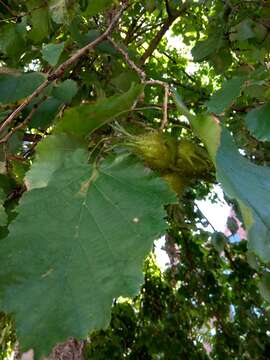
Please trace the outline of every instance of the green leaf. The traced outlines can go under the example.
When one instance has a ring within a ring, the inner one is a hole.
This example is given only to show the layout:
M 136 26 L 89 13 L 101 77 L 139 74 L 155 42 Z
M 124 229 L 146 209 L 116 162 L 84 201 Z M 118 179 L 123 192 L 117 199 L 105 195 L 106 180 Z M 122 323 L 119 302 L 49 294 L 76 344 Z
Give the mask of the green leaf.
M 8 24 L 3 26 L 0 30 L 0 51 L 10 56 L 18 55 L 18 54 L 22 53 L 25 49 L 25 42 L 23 38 L 18 30 L 18 26 L 13 24 Z
M 216 167 L 217 179 L 221 184 L 227 195 L 234 199 L 238 200 L 245 226 L 248 231 L 249 248 L 265 262 L 270 262 L 270 219 L 269 214 L 270 192 L 270 167 L 259 166 L 250 162 L 240 154 L 228 130 L 222 127 L 218 119 L 214 116 L 206 114 L 205 115 L 195 116 L 187 111 L 179 96 L 175 91 L 175 98 L 176 104 L 180 111 L 189 119 L 194 130 L 204 143 Z
M 213 112 L 214 113 L 219 114 L 225 111 L 234 101 L 240 94 L 243 85 L 246 78 L 244 77 L 235 77 L 231 79 L 226 81 L 222 84 L 222 85 L 221 89 L 220 89 L 214 93 L 208 102 L 206 102 L 206 106 L 207 106 L 209 112 Z
M 86 104 L 71 108 L 65 112 L 63 117 L 56 127 L 56 132 L 65 132 L 80 137 L 85 136 L 117 117 L 122 113 L 128 112 L 143 89 L 143 85 L 133 84 L 128 92 L 97 101 L 95 104 Z
M 0 103 L 11 103 L 22 99 L 28 96 L 45 80 L 45 76 L 43 74 L 35 72 L 30 73 L 25 73 L 17 75 L 10 75 L 0 74 Z
M 197 42 L 195 46 L 193 47 L 192 52 L 193 59 L 195 62 L 199 62 L 204 60 L 208 58 L 222 47 L 224 44 L 223 34 L 219 31 L 216 32 L 208 35 L 210 36 L 205 40 L 204 40 Z
M 258 287 L 260 291 L 261 295 L 266 301 L 270 303 L 270 274 L 269 272 L 265 272 L 262 277 L 258 285 Z
M 60 24 L 64 23 L 65 19 L 68 14 L 66 4 L 66 0 L 50 0 L 49 3 L 49 7 L 50 13 L 52 18 L 55 23 Z
M 37 110 L 34 114 L 31 120 L 29 125 L 34 128 L 45 129 L 52 124 L 52 122 L 55 118 L 58 112 L 60 106 L 62 102 L 59 100 L 52 97 L 50 97 L 44 101 Z
M 52 135 L 44 139 L 38 145 L 36 151 L 36 155 L 35 160 L 32 166 L 30 171 L 26 175 L 25 182 L 28 189 L 32 189 L 46 187 L 54 173 L 59 167 L 61 167 L 66 157 L 70 156 L 76 149 L 84 147 L 84 144 L 80 143 L 74 139 L 72 139 L 65 134 L 59 134 L 55 135 Z
M 70 103 L 72 99 L 76 94 L 78 90 L 78 88 L 77 84 L 74 80 L 68 79 L 64 81 L 58 86 L 53 89 L 52 94 L 55 98 L 65 103 Z
M 88 5 L 84 13 L 85 16 L 94 16 L 104 11 L 110 7 L 111 7 L 114 1 L 110 0 L 89 0 L 88 3 Z
M 239 154 L 239 152 L 230 134 L 227 129 L 222 128 L 218 120 L 213 116 L 190 117 L 194 129 L 204 142 L 216 166 L 217 177 L 228 196 L 238 200 L 243 218 L 245 226 L 248 231 L 249 248 L 261 258 L 265 262 L 270 261 L 270 219 L 269 214 L 270 192 L 270 168 L 262 166 L 255 165 Z
M 231 28 L 230 39 L 232 41 L 236 41 L 236 40 L 240 41 L 244 41 L 255 37 L 255 34 L 252 28 L 253 24 L 252 20 L 248 19 L 246 19 L 244 20 L 235 26 Z
M 56 171 L 46 187 L 30 190 L 23 195 L 18 210 L 18 215 L 9 228 L 9 236 L 1 243 L 0 264 L 0 280 L 4 311 L 12 312 L 15 318 L 18 338 L 23 352 L 33 347 L 36 359 L 46 355 L 57 342 L 61 342 L 72 336 L 84 339 L 91 331 L 108 326 L 113 299 L 122 296 L 134 296 L 143 282 L 142 268 L 144 259 L 151 249 L 154 240 L 164 233 L 166 226 L 163 205 L 176 201 L 174 196 L 163 181 L 148 170 L 134 157 L 125 155 L 106 159 L 97 167 L 87 162 L 88 153 L 84 150 L 79 149 L 67 155 L 60 168 Z
M 64 42 L 60 42 L 62 43 L 54 44 L 48 44 L 44 45 L 41 52 L 42 52 L 42 56 L 44 60 L 48 62 L 50 65 L 55 66 L 58 62 L 62 52 L 64 48 Z
M 6 226 L 7 224 L 7 215 L 4 207 L 3 204 L 6 199 L 6 195 L 3 190 L 4 189 L 0 189 L 0 226 Z
M 220 253 L 223 251 L 225 246 L 227 242 L 227 239 L 225 235 L 221 232 L 214 232 L 211 237 L 211 240 L 214 247 L 217 252 Z
M 270 139 L 270 103 L 268 103 L 264 105 L 259 107 L 252 110 L 246 115 L 245 119 L 246 125 L 249 130 L 254 137 L 261 141 L 269 141 Z
M 44 7 L 42 7 L 35 10 L 32 10 L 30 20 L 31 18 L 31 29 L 29 33 L 29 38 L 33 40 L 33 42 L 38 43 L 47 38 L 50 32 L 50 28 L 49 17 L 48 9 Z

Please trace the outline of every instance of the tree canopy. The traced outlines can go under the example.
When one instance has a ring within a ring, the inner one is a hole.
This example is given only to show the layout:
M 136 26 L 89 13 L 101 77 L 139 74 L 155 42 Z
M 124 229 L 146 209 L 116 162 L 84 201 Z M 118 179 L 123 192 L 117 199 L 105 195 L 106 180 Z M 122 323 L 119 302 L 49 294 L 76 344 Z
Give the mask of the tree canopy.
M 15 346 L 23 352 L 33 348 L 36 360 L 49 355 L 54 350 L 54 357 L 68 341 L 89 359 L 269 359 L 270 343 L 270 215 L 270 119 L 270 57 L 270 3 L 263 0 L 145 0 L 141 1 L 115 0 L 28 0 L 22 1 L 0 0 L 0 359 L 5 358 Z M 217 184 L 222 187 L 227 203 L 232 207 L 232 215 L 228 218 L 226 235 L 215 228 L 197 206 L 197 201 L 207 197 L 214 203 L 217 199 L 214 189 Z M 163 273 L 158 268 L 153 250 L 154 241 L 163 236 L 170 263 Z M 239 239 L 237 243 L 231 241 L 236 233 Z

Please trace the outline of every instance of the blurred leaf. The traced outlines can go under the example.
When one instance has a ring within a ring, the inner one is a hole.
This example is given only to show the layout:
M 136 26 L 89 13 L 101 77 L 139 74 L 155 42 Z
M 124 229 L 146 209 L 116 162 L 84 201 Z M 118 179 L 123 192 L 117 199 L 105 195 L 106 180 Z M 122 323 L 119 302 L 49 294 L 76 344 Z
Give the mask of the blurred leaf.
M 49 63 L 50 65 L 55 66 L 58 62 L 64 48 L 64 42 L 60 42 L 62 43 L 54 44 L 47 44 L 43 46 L 42 51 L 42 55 L 43 59 Z
M 6 215 L 5 209 L 3 205 L 3 204 L 6 199 L 6 195 L 2 189 L 0 189 L 0 226 L 2 227 L 6 225 L 7 223 L 7 213 Z
M 195 46 L 193 47 L 192 52 L 193 59 L 195 62 L 199 62 L 204 60 L 206 59 L 220 49 L 223 45 L 224 44 L 223 35 L 220 31 L 216 31 L 218 32 L 212 33 L 210 34 L 206 40 L 204 40 L 197 42 Z
M 109 98 L 99 100 L 94 104 L 86 104 L 71 108 L 65 112 L 63 117 L 56 127 L 56 132 L 64 132 L 78 136 L 86 136 L 105 124 L 111 121 L 121 114 L 128 112 L 143 89 L 143 85 L 133 84 L 127 93 L 116 95 Z
M 230 216 L 230 217 L 227 218 L 227 222 L 226 223 L 227 227 L 230 231 L 232 234 L 232 235 L 236 234 L 239 228 L 239 227 L 236 220 L 235 219 L 235 218 Z
M 217 90 L 211 97 L 209 101 L 205 102 L 207 107 L 209 112 L 213 112 L 214 113 L 219 114 L 225 111 L 236 99 L 240 94 L 243 85 L 246 78 L 242 77 L 235 77 L 231 79 L 226 81 L 222 84 L 222 85 L 221 89 Z
M 43 74 L 35 72 L 29 73 L 24 73 L 20 75 L 4 75 L 0 74 L 0 103 L 11 103 L 22 99 L 28 96 L 45 80 L 45 76 Z
M 246 125 L 249 130 L 254 137 L 261 141 L 269 141 L 270 139 L 270 103 L 267 103 L 264 105 L 256 108 L 252 110 L 246 115 L 245 120 Z
M 44 101 L 37 110 L 32 117 L 30 124 L 31 127 L 39 129 L 45 129 L 51 125 L 53 120 L 54 120 L 62 103 L 61 101 L 55 98 L 51 97 L 50 97 Z
M 77 84 L 74 80 L 68 79 L 64 81 L 57 86 L 53 88 L 52 95 L 57 99 L 65 103 L 69 103 L 73 100 L 72 99 L 76 94 L 78 90 L 78 88 Z
M 65 19 L 66 18 L 68 14 L 67 9 L 66 0 L 49 0 L 49 7 L 50 13 L 52 18 L 55 23 L 60 24 L 64 23 Z
M 88 5 L 84 13 L 85 16 L 94 16 L 106 10 L 114 4 L 112 3 L 118 3 L 118 1 L 108 0 L 89 0 L 88 3 Z
M 227 239 L 225 235 L 221 232 L 214 232 L 211 237 L 211 240 L 214 247 L 218 253 L 221 253 L 224 249 L 225 246 L 227 242 Z
M 265 272 L 262 277 L 258 285 L 261 295 L 266 301 L 270 303 L 270 274 L 269 272 Z
M 47 7 L 41 7 L 37 8 L 38 5 L 39 7 L 39 3 L 35 0 L 31 1 L 28 1 L 28 3 L 31 2 L 31 6 L 27 7 L 30 9 L 31 13 L 30 21 L 31 25 L 31 29 L 29 32 L 29 38 L 33 40 L 36 44 L 43 40 L 47 38 L 50 32 L 49 16 L 48 9 Z
M 255 34 L 252 28 L 253 24 L 252 20 L 248 19 L 246 19 L 244 20 L 235 26 L 231 28 L 230 37 L 231 41 L 237 41 L 235 40 L 242 41 L 255 37 Z

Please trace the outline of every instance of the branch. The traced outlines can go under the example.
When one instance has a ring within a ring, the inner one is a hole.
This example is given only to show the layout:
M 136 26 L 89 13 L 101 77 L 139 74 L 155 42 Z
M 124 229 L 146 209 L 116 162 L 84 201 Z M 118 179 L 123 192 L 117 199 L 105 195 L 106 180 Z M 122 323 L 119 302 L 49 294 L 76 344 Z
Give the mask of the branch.
M 111 42 L 114 47 L 124 58 L 129 66 L 137 73 L 140 78 L 142 83 L 146 85 L 156 85 L 161 86 L 164 88 L 164 92 L 163 113 L 163 119 L 161 125 L 161 129 L 165 128 L 168 122 L 168 99 L 170 91 L 169 90 L 169 84 L 165 82 L 159 80 L 155 80 L 151 79 L 146 81 L 146 76 L 145 72 L 134 63 L 130 58 L 127 52 L 123 49 L 109 36 L 106 38 Z M 133 108 L 134 110 L 138 102 L 135 102 L 134 106 L 133 104 Z
M 62 77 L 66 69 L 76 62 L 80 58 L 85 55 L 88 51 L 96 46 L 107 38 L 113 30 L 116 25 L 121 17 L 124 11 L 128 6 L 128 2 L 124 0 L 118 12 L 112 20 L 106 31 L 96 39 L 77 51 L 68 59 L 63 63 L 57 67 L 57 69 L 52 72 L 48 77 L 34 92 L 23 101 L 21 105 L 16 108 L 3 122 L 0 127 L 0 133 L 7 126 L 12 123 L 12 122 L 18 115 L 35 97 L 39 96 L 46 87 L 53 81 Z
M 41 105 L 47 98 L 47 96 L 45 96 L 36 104 L 35 104 L 33 108 L 25 119 L 25 120 L 20 123 L 9 131 L 4 137 L 0 139 L 0 144 L 5 143 L 7 142 L 14 133 L 28 124 L 28 123 L 32 118 L 35 113 Z
M 159 31 L 150 43 L 149 47 L 147 49 L 144 53 L 141 58 L 141 64 L 144 64 L 146 61 L 153 53 L 157 47 L 159 43 L 167 31 L 176 19 L 184 13 L 187 7 L 187 3 L 184 3 L 183 7 L 179 10 L 172 13 L 172 15 L 168 16 L 163 25 Z
M 109 36 L 107 38 L 111 43 L 116 50 L 122 55 L 128 64 L 138 75 L 143 82 L 146 78 L 146 75 L 144 71 L 137 66 L 130 58 L 127 52 L 123 49 Z

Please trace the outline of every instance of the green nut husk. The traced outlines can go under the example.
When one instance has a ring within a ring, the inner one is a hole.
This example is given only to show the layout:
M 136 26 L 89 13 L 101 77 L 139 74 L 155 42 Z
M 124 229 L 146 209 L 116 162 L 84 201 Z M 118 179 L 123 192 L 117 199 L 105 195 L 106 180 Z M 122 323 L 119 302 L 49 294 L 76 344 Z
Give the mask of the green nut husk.
M 152 132 L 139 136 L 135 137 L 132 143 L 134 147 L 137 154 L 142 157 L 150 168 L 158 170 L 162 170 L 169 169 L 174 166 L 176 162 L 177 150 L 177 140 L 171 137 L 165 137 L 162 133 L 158 132 Z
M 172 172 L 164 174 L 163 173 L 162 177 L 168 184 L 172 190 L 178 194 L 178 196 L 181 196 L 183 193 L 185 189 L 189 184 L 189 181 L 180 174 L 176 172 Z
M 205 149 L 191 141 L 186 139 L 183 139 L 179 141 L 177 149 L 177 168 L 186 175 L 191 176 L 197 177 L 204 176 L 208 172 L 209 172 L 212 166 L 207 153 Z

